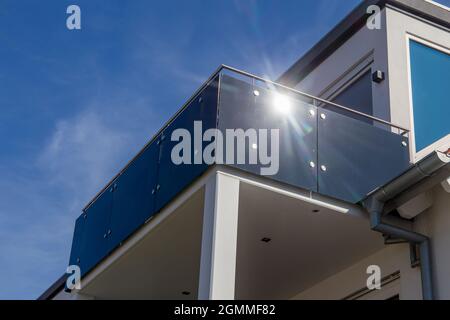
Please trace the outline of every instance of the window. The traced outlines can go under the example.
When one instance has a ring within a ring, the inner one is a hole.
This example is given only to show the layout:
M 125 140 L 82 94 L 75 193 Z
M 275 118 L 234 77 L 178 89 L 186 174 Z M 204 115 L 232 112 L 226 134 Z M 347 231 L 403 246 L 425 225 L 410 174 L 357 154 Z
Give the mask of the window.
M 346 69 L 326 87 L 320 92 L 318 96 L 326 100 L 336 103 L 353 110 L 369 115 L 373 115 L 374 111 L 372 90 L 373 86 L 372 81 L 372 66 L 374 62 L 373 52 L 371 51 L 363 56 L 347 69 Z M 352 118 L 372 124 L 372 120 L 368 118 L 339 108 L 329 104 L 318 104 L 320 106 Z
M 411 89 L 415 148 L 417 153 L 450 133 L 450 101 L 448 97 L 450 90 L 450 55 L 440 50 L 431 47 L 410 39 L 409 41 L 410 55 Z
M 363 113 L 369 115 L 373 115 L 372 90 L 371 68 L 352 83 L 335 97 L 333 98 L 333 102 L 352 109 Z M 371 123 L 373 122 L 369 119 L 346 111 L 338 110 L 336 107 L 334 111 L 335 111 L 366 122 Z M 330 109 L 334 109 L 331 106 Z

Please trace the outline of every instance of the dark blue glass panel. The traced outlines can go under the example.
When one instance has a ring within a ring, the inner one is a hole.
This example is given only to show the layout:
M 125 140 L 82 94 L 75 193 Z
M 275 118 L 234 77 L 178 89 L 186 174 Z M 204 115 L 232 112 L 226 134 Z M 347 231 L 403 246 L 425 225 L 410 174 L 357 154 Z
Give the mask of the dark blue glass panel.
M 224 75 L 221 82 L 219 114 L 219 128 L 224 133 L 225 146 L 227 142 L 226 135 L 226 129 L 266 129 L 270 138 L 270 130 L 279 129 L 279 171 L 273 175 L 268 175 L 269 178 L 313 191 L 317 191 L 317 167 L 311 167 L 310 162 L 316 162 L 317 130 L 316 132 L 317 115 L 315 107 L 300 99 L 302 97 L 286 92 L 279 92 L 260 87 L 255 87 L 250 83 L 228 76 Z M 246 140 L 245 152 L 246 164 L 239 164 L 235 161 L 234 167 L 256 174 L 261 174 L 261 168 L 271 166 L 260 162 L 259 156 L 257 164 L 249 164 L 250 141 Z M 272 141 L 268 138 L 269 154 L 273 154 L 271 147 Z M 258 141 L 256 145 L 259 153 L 259 147 L 262 141 Z M 235 156 L 237 151 L 235 142 Z M 254 90 L 258 90 L 256 96 Z
M 326 115 L 325 120 L 319 117 L 318 126 L 319 137 L 318 141 L 319 157 L 319 166 L 325 165 L 326 171 L 319 169 L 319 178 L 318 189 L 319 193 L 343 200 L 355 203 L 363 199 L 368 193 L 390 181 L 405 171 L 409 166 L 409 154 L 408 147 L 402 145 L 402 142 L 408 142 L 407 138 L 388 131 L 328 110 L 319 109 L 319 112 Z
M 412 93 L 413 101 L 414 127 L 414 131 L 416 151 L 420 151 L 434 142 L 450 133 L 450 105 L 448 97 L 450 90 L 450 55 L 419 43 L 411 40 L 410 45 Z
M 156 186 L 159 152 L 159 146 L 155 141 L 142 152 L 117 179 L 113 185 L 113 202 L 110 226 L 110 233 L 108 237 L 112 248 L 117 246 L 141 226 L 149 218 L 154 214 L 154 195 L 152 191 Z
M 79 260 L 81 256 L 82 252 L 84 236 L 85 226 L 85 222 L 86 220 L 83 213 L 83 215 L 82 215 L 76 219 L 74 232 L 73 237 L 71 252 L 70 258 L 69 265 L 79 265 Z
M 80 248 L 80 264 L 81 272 L 83 275 L 89 271 L 93 267 L 104 257 L 109 253 L 110 248 L 107 237 L 108 229 L 110 221 L 112 205 L 112 193 L 109 189 L 99 196 L 85 212 L 86 216 L 84 224 L 84 230 Z
M 202 133 L 208 129 L 212 128 L 216 128 L 218 91 L 216 78 L 196 99 L 194 99 L 186 108 L 163 132 L 160 155 L 160 164 L 158 176 L 158 186 L 156 194 L 156 202 L 155 211 L 158 211 L 168 203 L 180 192 L 205 171 L 209 167 L 202 160 L 200 164 L 194 164 L 194 153 L 202 152 L 202 150 L 194 150 L 194 121 L 202 121 Z M 172 149 L 180 142 L 171 140 L 172 133 L 177 129 L 185 129 L 189 131 L 192 143 L 190 151 L 191 164 L 182 164 L 178 165 L 174 164 L 171 158 Z M 202 142 L 202 149 L 210 143 L 208 142 Z

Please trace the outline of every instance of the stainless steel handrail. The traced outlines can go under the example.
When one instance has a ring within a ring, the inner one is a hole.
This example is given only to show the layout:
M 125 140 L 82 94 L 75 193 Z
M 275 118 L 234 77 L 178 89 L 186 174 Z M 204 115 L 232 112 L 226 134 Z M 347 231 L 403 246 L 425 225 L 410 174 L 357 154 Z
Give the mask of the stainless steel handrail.
M 144 152 L 149 145 L 153 143 L 162 132 L 180 115 L 193 100 L 197 98 L 200 93 L 224 70 L 228 70 L 235 73 L 279 87 L 310 99 L 318 101 L 325 104 L 334 106 L 340 109 L 359 115 L 400 130 L 403 131 L 402 135 L 408 133 L 409 130 L 398 125 L 394 124 L 382 119 L 377 118 L 330 101 L 308 94 L 286 86 L 239 69 L 222 64 L 211 75 L 194 93 L 183 105 L 161 128 L 127 164 L 104 186 L 87 204 L 83 209 L 83 211 L 90 207 L 92 203 L 96 201 L 109 187 L 130 165 L 135 160 Z
M 236 73 L 262 81 L 287 90 L 303 96 L 326 104 L 334 106 L 338 108 L 367 118 L 377 122 L 382 123 L 389 126 L 394 128 L 399 129 L 405 132 L 409 132 L 409 130 L 399 125 L 391 123 L 385 120 L 369 115 L 339 104 L 308 94 L 286 86 L 272 81 L 252 74 L 223 64 L 221 69 L 227 69 Z

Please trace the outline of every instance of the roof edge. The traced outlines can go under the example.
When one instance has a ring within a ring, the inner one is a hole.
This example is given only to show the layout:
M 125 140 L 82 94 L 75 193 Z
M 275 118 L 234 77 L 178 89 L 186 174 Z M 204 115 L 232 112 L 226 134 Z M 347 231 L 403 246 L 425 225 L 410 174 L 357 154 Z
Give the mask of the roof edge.
M 315 69 L 321 63 L 325 60 L 344 43 L 363 27 L 369 16 L 367 12 L 367 7 L 374 5 L 384 8 L 388 5 L 411 13 L 417 16 L 443 26 L 450 30 L 450 12 L 441 7 L 429 2 L 422 0 L 365 0 L 354 9 L 317 43 L 279 77 L 276 81 L 284 85 L 292 87 L 296 85 Z
M 50 287 L 37 298 L 37 300 L 50 300 L 56 296 L 59 292 L 65 288 L 65 284 L 68 276 L 67 274 L 63 274 L 60 278 L 53 283 Z

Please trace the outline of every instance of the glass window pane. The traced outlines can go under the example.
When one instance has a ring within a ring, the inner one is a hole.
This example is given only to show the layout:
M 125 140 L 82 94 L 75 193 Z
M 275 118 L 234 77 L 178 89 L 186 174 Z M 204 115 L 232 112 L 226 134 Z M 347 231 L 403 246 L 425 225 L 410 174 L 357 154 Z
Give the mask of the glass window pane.
M 332 101 L 341 105 L 363 113 L 369 115 L 373 115 L 372 88 L 371 71 L 369 70 L 351 84 L 343 91 L 337 96 Z M 327 108 L 334 111 L 368 123 L 373 123 L 370 119 L 345 111 L 339 109 L 331 106 Z
M 416 151 L 421 150 L 450 133 L 450 105 L 448 97 L 450 90 L 450 56 L 443 52 L 422 44 L 415 41 L 411 40 L 410 45 L 411 76 L 414 122 L 414 131 Z

